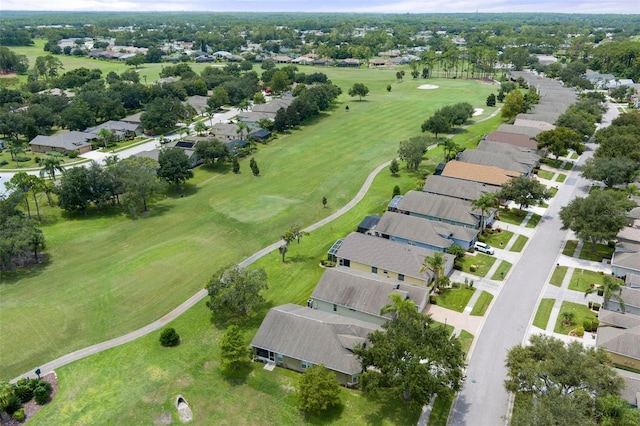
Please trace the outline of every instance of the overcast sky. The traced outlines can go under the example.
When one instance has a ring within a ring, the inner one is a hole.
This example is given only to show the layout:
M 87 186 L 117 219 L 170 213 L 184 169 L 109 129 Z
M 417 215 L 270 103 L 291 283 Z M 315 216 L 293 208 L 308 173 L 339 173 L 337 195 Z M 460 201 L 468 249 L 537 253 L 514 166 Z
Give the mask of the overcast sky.
M 0 10 L 32 10 L 36 11 L 51 10 L 90 11 L 202 11 L 225 12 L 233 11 L 296 12 L 364 12 L 387 13 L 453 13 L 534 12 L 640 14 L 640 0 L 270 0 L 46 0 L 0 0 Z

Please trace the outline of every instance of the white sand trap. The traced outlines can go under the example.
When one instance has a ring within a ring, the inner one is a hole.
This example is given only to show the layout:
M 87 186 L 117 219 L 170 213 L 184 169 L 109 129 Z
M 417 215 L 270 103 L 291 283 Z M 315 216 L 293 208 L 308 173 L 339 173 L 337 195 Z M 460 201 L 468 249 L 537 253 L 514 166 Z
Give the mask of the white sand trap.
M 418 87 L 418 89 L 427 90 L 431 90 L 439 88 L 439 86 L 431 84 L 423 84 Z
M 480 108 L 475 108 L 473 113 L 472 116 L 477 116 L 481 115 L 484 111 L 484 109 Z

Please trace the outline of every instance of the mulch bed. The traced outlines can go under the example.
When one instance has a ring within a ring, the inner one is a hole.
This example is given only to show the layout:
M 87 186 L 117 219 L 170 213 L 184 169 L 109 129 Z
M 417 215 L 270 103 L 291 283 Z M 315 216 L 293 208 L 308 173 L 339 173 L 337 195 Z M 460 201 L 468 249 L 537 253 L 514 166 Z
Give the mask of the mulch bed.
M 35 403 L 35 399 L 34 399 L 23 405 L 25 413 L 25 421 L 27 421 L 35 415 L 42 407 L 42 406 Z M 52 387 L 51 397 L 52 401 L 57 392 L 58 386 L 58 380 L 57 376 L 55 372 L 52 372 L 45 375 L 41 376 L 41 379 L 50 383 Z M 18 422 L 13 419 L 8 417 L 4 412 L 0 418 L 0 425 L 5 426 L 15 426 L 22 425 L 22 423 Z

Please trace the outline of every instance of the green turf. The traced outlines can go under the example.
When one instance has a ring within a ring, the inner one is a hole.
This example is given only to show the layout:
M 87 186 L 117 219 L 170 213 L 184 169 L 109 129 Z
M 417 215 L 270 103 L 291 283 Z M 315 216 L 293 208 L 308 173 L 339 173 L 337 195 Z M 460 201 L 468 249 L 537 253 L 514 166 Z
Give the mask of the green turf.
M 583 292 L 584 292 L 590 288 L 594 285 L 602 285 L 604 278 L 604 274 L 599 272 L 594 271 L 585 269 L 578 269 L 580 268 L 574 270 L 568 289 Z
M 563 248 L 562 254 L 571 257 L 573 257 L 575 253 L 578 244 L 578 240 L 568 240 L 565 244 Z
M 472 334 L 465 330 L 461 330 L 460 334 L 458 337 L 462 348 L 465 353 L 468 353 L 474 338 L 473 334 Z
M 459 312 L 463 312 L 469 301 L 473 295 L 476 289 L 474 288 L 468 288 L 464 286 L 460 286 L 460 288 L 447 288 L 441 289 L 439 294 L 435 298 L 435 303 L 439 306 Z
M 559 173 L 556 177 L 556 181 L 561 183 L 565 181 L 567 177 L 567 175 L 562 173 Z
M 577 152 L 572 152 L 569 158 L 572 159 L 577 159 L 579 158 L 579 154 L 575 153 Z
M 512 266 L 512 264 L 506 261 L 502 260 L 494 273 L 491 278 L 493 280 L 500 281 L 504 280 L 504 276 L 505 277 Z
M 555 303 L 555 299 L 543 298 L 540 303 L 533 321 L 533 325 L 543 330 L 546 330 L 552 309 Z
M 567 266 L 556 266 L 552 275 L 550 279 L 549 283 L 555 286 L 560 287 L 562 284 L 566 275 L 568 268 Z
M 455 262 L 460 267 L 463 272 L 469 273 L 477 276 L 482 277 L 486 276 L 489 270 L 496 260 L 496 258 L 492 256 L 480 253 L 476 253 L 475 256 L 466 256 L 462 259 Z M 472 265 L 476 265 L 476 271 L 472 272 L 470 268 Z
M 488 308 L 494 296 L 490 292 L 482 291 L 471 312 L 470 315 L 475 316 L 483 316 Z
M 535 228 L 538 224 L 542 218 L 542 216 L 538 214 L 534 213 L 532 213 L 531 216 L 527 222 L 525 226 L 527 228 Z
M 597 243 L 595 251 L 592 251 L 592 244 L 588 242 L 583 245 L 581 252 L 580 250 L 579 258 L 582 259 L 596 262 L 600 262 L 604 259 L 611 259 L 614 251 L 614 247 L 610 247 L 606 244 Z
M 554 172 L 546 170 L 541 170 L 536 174 L 541 178 L 547 180 L 553 180 L 553 178 L 555 174 Z
M 586 303 L 582 304 L 564 301 L 561 306 L 554 330 L 555 333 L 566 334 L 578 327 L 582 327 L 584 320 L 589 319 L 597 319 L 597 313 L 589 309 Z M 561 314 L 566 311 L 574 312 L 576 316 L 574 324 L 565 327 L 562 323 Z
M 516 252 L 521 252 L 526 244 L 528 240 L 528 237 L 524 235 L 518 235 L 515 241 L 512 245 L 509 251 Z
M 491 246 L 497 248 L 504 249 L 514 234 L 513 232 L 500 229 L 500 232 L 496 232 L 489 234 L 484 234 L 484 241 Z
M 447 392 L 438 395 L 435 399 L 433 405 L 432 410 L 428 422 L 428 426 L 446 426 L 449 414 L 454 397 L 452 393 Z
M 499 220 L 503 222 L 516 225 L 520 225 L 526 216 L 527 212 L 516 208 L 513 208 L 507 211 L 502 208 L 499 212 Z

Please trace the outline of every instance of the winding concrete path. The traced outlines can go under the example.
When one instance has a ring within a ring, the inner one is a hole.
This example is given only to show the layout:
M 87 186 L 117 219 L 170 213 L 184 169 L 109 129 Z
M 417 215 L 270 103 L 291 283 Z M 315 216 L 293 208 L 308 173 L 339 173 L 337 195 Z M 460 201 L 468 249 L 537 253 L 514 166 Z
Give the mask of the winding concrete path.
M 173 310 L 154 322 L 124 335 L 72 352 L 40 366 L 41 372 L 45 374 L 65 365 L 105 350 L 125 344 L 159 329 L 185 312 L 207 296 L 207 289 L 202 289 Z M 363 199 L 378 173 L 387 167 L 391 161 L 387 161 L 374 169 L 365 180 L 355 197 L 344 206 L 332 214 L 304 229 L 308 233 L 332 221 L 346 213 Z M 262 249 L 240 262 L 240 266 L 246 267 L 268 254 L 278 249 L 285 241 L 280 240 Z M 36 375 L 32 370 L 15 378 L 10 382 L 14 383 L 21 378 Z

